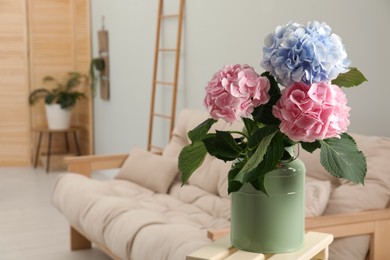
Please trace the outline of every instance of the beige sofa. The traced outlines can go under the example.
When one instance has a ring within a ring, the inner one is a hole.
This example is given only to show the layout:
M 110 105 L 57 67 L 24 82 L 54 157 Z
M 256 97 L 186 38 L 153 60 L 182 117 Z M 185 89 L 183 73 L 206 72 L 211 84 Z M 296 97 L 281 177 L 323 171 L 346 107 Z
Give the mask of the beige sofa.
M 188 144 L 187 132 L 205 119 L 207 115 L 198 111 L 184 110 L 180 115 L 171 140 L 161 155 L 152 154 L 139 148 L 133 148 L 129 155 L 88 156 L 69 158 L 69 173 L 59 176 L 53 191 L 52 204 L 69 220 L 71 227 L 71 250 L 90 248 L 93 242 L 114 259 L 185 259 L 186 255 L 208 244 L 215 238 L 228 232 L 230 213 L 230 201 L 227 191 L 227 175 L 230 165 L 208 156 L 205 163 L 190 179 L 188 184 L 181 186 L 178 176 L 177 158 L 181 148 Z M 354 135 L 360 147 L 367 156 L 368 166 L 368 174 L 364 186 L 355 185 L 332 177 L 323 169 L 319 162 L 318 154 L 310 155 L 301 150 L 300 157 L 305 162 L 307 170 L 306 195 L 306 224 L 307 230 L 330 232 L 337 238 L 330 247 L 331 259 L 364 259 L 370 246 L 369 257 L 373 259 L 384 259 L 388 256 L 386 246 L 390 238 L 390 209 L 386 208 L 389 202 L 390 192 L 390 172 L 386 164 L 390 157 L 390 138 Z M 89 178 L 94 170 L 118 168 L 118 173 L 114 180 L 100 181 Z M 219 121 L 215 128 L 221 129 L 242 127 L 238 125 L 231 126 Z

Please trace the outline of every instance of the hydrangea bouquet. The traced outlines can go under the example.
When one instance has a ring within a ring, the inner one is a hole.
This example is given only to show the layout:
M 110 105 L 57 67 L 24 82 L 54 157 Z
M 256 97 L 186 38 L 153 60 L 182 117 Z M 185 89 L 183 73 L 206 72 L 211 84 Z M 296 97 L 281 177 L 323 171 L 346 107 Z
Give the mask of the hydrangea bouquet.
M 306 25 L 291 22 L 283 26 L 278 26 L 275 31 L 266 37 L 261 65 L 266 71 L 260 75 L 249 65 L 228 65 L 216 73 L 207 84 L 204 104 L 211 117 L 188 133 L 191 144 L 182 149 L 179 158 L 179 167 L 183 183 L 187 182 L 191 175 L 202 163 L 207 153 L 224 161 L 235 161 L 228 175 L 228 193 L 238 191 L 244 183 L 251 183 L 256 189 L 267 193 L 267 188 L 263 186 L 266 173 L 277 168 L 282 160 L 294 160 L 294 155 L 284 148 L 298 144 L 309 153 L 321 148 L 320 161 L 324 168 L 333 176 L 346 179 L 356 183 L 363 183 L 367 168 L 364 155 L 358 148 L 352 137 L 346 133 L 349 123 L 349 109 L 346 97 L 341 88 L 357 86 L 367 80 L 360 71 L 350 66 L 345 49 L 339 36 L 331 32 L 331 28 L 326 23 L 310 22 Z M 218 131 L 209 134 L 210 127 L 220 119 L 231 123 L 242 119 L 244 127 L 242 131 Z M 280 91 L 279 84 L 284 88 Z

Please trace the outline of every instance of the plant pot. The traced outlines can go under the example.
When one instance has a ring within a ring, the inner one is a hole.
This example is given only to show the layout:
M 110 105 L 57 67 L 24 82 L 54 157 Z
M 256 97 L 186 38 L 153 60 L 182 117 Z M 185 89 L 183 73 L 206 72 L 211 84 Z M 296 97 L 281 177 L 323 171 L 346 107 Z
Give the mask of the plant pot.
M 45 104 L 48 127 L 48 128 L 52 130 L 59 130 L 68 129 L 70 126 L 71 114 L 71 110 L 69 109 L 62 109 L 60 105 L 58 104 Z
M 304 190 L 305 166 L 301 160 L 295 158 L 294 162 L 282 163 L 281 167 L 266 174 L 265 179 L 265 186 L 269 196 L 260 191 L 256 190 L 250 183 L 244 184 L 242 188 L 237 192 L 232 192 L 231 223 L 231 242 L 233 246 L 242 250 L 260 253 L 282 253 L 294 251 L 302 247 L 304 242 Z

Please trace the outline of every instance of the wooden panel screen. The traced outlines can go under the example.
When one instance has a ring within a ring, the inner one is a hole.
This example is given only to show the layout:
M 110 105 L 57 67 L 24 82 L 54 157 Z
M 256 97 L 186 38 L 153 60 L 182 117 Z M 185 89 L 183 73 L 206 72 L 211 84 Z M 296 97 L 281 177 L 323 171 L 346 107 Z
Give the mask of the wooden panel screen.
M 91 57 L 89 0 L 0 0 L 0 138 L 0 166 L 14 166 L 31 165 L 36 137 L 32 129 L 47 126 L 43 101 L 31 108 L 27 102 L 29 93 L 34 89 L 42 87 L 42 78 L 48 75 L 61 79 L 67 73 L 71 71 L 77 71 L 88 74 Z M 73 111 L 72 120 L 72 125 L 80 126 L 80 142 L 83 155 L 93 153 L 92 118 L 92 100 L 90 88 L 85 86 L 88 99 L 79 103 Z M 63 148 L 63 137 L 55 141 L 54 150 Z
M 42 78 L 48 75 L 52 76 L 58 79 L 62 79 L 65 74 L 71 71 L 77 71 L 88 75 L 89 63 L 91 59 L 89 16 L 89 1 L 85 0 L 29 0 L 30 54 L 30 68 L 31 89 L 33 89 L 41 87 Z M 88 99 L 78 103 L 72 112 L 72 125 L 80 126 L 81 128 L 79 135 L 82 154 L 92 154 L 92 99 L 89 86 L 82 89 L 87 92 Z M 43 102 L 40 104 L 32 107 L 31 119 L 33 128 L 47 126 Z M 57 138 L 54 144 L 54 150 L 63 150 L 64 146 L 64 138 Z M 33 135 L 34 144 L 37 137 Z
M 30 138 L 29 107 L 27 101 L 29 91 L 28 86 L 27 36 L 26 21 L 26 5 L 25 0 L 0 0 L 0 101 L 0 166 L 26 165 L 30 165 Z
M 73 70 L 74 66 L 73 34 L 72 3 L 68 0 L 28 0 L 29 15 L 30 53 L 30 76 L 31 90 L 42 87 L 42 79 L 49 75 L 54 77 L 60 79 L 69 71 Z M 31 116 L 33 127 L 40 127 L 47 126 L 45 115 L 45 109 L 42 101 L 33 106 Z
M 74 41 L 76 53 L 75 58 L 75 66 L 76 70 L 88 73 L 90 64 L 92 58 L 91 47 L 90 16 L 89 9 L 90 11 L 89 1 L 83 0 L 74 0 Z M 91 89 L 89 86 L 85 90 L 88 94 L 89 98 L 79 103 L 77 109 L 77 117 L 73 116 L 73 124 L 81 126 L 82 130 L 80 132 L 80 139 L 81 149 L 83 154 L 93 154 L 93 99 Z

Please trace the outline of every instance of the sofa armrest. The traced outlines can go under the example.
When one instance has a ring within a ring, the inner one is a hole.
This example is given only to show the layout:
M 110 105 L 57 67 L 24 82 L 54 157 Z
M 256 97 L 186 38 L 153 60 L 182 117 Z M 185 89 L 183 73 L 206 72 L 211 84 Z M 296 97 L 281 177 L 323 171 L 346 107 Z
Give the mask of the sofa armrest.
M 385 208 L 387 209 L 364 211 L 360 212 L 336 215 L 329 215 L 306 219 L 306 231 L 319 231 L 333 234 L 335 238 L 342 237 L 367 234 L 371 236 L 370 254 L 368 259 L 385 259 L 388 255 L 388 246 L 387 244 L 390 239 L 390 208 Z
M 69 157 L 65 158 L 65 162 L 68 166 L 68 172 L 78 173 L 88 177 L 91 177 L 92 172 L 96 170 L 111 169 L 117 168 L 121 167 L 124 162 L 127 158 L 129 154 L 115 154 L 111 155 L 95 155 L 85 156 Z
M 207 230 L 207 236 L 209 239 L 213 241 L 217 240 L 222 237 L 229 234 L 230 232 L 230 228 L 226 228 L 224 229 L 211 229 Z
M 375 229 L 375 224 L 382 221 L 390 221 L 390 208 L 385 208 L 387 209 L 374 210 L 332 215 L 319 216 L 319 217 L 306 218 L 305 222 L 306 230 L 311 231 L 319 231 L 333 234 L 335 238 L 349 236 L 374 233 Z

